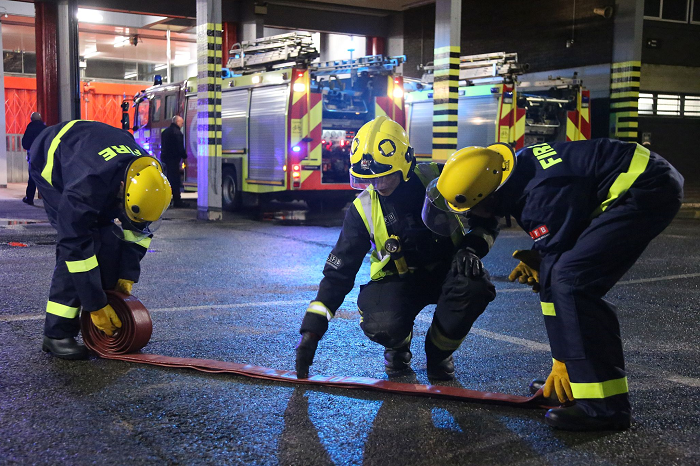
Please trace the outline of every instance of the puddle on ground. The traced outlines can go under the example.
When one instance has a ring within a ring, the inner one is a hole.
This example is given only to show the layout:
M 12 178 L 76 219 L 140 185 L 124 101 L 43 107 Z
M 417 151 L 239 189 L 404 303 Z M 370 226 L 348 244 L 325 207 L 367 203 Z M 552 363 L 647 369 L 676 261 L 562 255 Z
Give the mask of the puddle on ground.
M 35 224 L 48 223 L 47 221 L 39 220 L 14 219 L 0 219 L 0 226 L 23 225 Z

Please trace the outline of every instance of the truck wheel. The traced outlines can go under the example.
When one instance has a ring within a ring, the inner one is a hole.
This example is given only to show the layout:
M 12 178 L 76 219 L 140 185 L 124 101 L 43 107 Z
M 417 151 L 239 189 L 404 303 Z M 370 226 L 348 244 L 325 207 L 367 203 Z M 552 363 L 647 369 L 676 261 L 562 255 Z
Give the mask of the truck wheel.
M 222 209 L 228 211 L 235 211 L 241 206 L 241 193 L 237 181 L 235 169 L 231 167 L 223 169 L 222 178 Z

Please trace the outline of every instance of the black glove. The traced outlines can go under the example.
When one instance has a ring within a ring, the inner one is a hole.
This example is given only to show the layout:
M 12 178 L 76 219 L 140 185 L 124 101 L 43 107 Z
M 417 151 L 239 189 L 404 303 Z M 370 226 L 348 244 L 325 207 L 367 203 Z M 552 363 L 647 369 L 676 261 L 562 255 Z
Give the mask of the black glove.
M 452 272 L 456 275 L 462 275 L 471 278 L 481 278 L 484 274 L 484 268 L 480 259 L 473 249 L 469 248 L 465 248 L 458 250 L 453 259 L 452 266 Z
M 312 332 L 304 332 L 296 348 L 296 370 L 298 379 L 308 378 L 309 368 L 313 363 L 314 357 L 320 337 Z

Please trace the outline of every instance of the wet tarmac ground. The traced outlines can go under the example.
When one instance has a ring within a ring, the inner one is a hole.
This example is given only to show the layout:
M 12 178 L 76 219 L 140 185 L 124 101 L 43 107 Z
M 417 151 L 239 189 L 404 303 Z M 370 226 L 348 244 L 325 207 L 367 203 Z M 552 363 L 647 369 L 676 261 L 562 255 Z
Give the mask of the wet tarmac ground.
M 0 464 L 281 464 L 285 465 L 352 464 L 385 465 L 509 464 L 530 465 L 555 464 L 700 465 L 700 348 L 697 341 L 700 294 L 700 222 L 679 217 L 655 242 L 607 297 L 619 308 L 635 422 L 627 432 L 573 433 L 552 430 L 543 421 L 544 410 L 511 408 L 335 388 L 313 388 L 227 375 L 210 375 L 183 369 L 167 369 L 95 358 L 78 362 L 62 361 L 40 351 L 44 312 L 55 256 L 55 235 L 42 210 L 5 197 L 0 202 Z M 305 213 L 303 206 L 291 205 L 255 213 L 226 214 L 222 223 L 196 222 L 195 208 L 170 210 L 142 264 L 142 276 L 133 293 L 150 309 L 155 331 L 145 353 L 246 363 L 292 371 L 299 325 L 308 302 L 314 298 L 325 260 L 338 236 L 343 213 Z M 456 354 L 457 380 L 452 385 L 527 396 L 529 380 L 548 375 L 551 359 L 537 295 L 505 279 L 516 263 L 510 256 L 514 249 L 530 247 L 531 239 L 517 228 L 504 229 L 485 262 L 499 293 Z M 319 346 L 312 374 L 384 378 L 382 348 L 366 339 L 361 331 L 355 299 L 370 270 L 366 260 L 355 284 Z M 429 306 L 417 318 L 412 346 L 414 372 L 397 381 L 427 384 L 423 344 L 434 306 Z

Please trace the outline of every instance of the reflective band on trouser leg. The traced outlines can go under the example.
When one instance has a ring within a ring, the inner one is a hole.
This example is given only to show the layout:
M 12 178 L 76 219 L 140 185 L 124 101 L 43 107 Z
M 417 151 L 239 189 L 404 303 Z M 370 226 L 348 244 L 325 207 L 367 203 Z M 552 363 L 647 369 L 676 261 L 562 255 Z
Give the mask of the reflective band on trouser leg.
M 610 188 L 606 198 L 600 206 L 593 212 L 592 217 L 596 217 L 603 212 L 617 199 L 621 196 L 626 193 L 639 176 L 646 169 L 650 156 L 650 151 L 637 143 L 637 147 L 632 157 L 628 171 L 619 175 L 615 180 Z
M 575 399 L 596 399 L 607 398 L 616 395 L 628 393 L 628 386 L 627 377 L 610 380 L 604 382 L 590 383 L 577 383 L 571 382 L 571 387 Z
M 556 316 L 555 308 L 553 303 L 549 302 L 541 302 L 541 304 L 543 315 L 550 316 Z
M 123 230 L 123 235 L 124 239 L 128 242 L 134 243 L 146 249 L 150 246 L 152 238 L 146 236 L 139 239 L 142 235 L 138 235 L 133 232 L 129 230 Z
M 84 260 L 74 261 L 66 261 L 66 265 L 70 273 L 77 273 L 90 271 L 98 266 L 97 257 L 94 255 L 89 258 Z
M 52 314 L 69 319 L 73 319 L 77 316 L 79 312 L 79 308 L 75 307 L 72 307 L 57 303 L 56 302 L 48 301 L 47 303 L 46 312 Z
M 410 344 L 412 340 L 412 332 L 410 332 L 408 336 L 401 342 L 393 347 L 396 348 L 396 349 L 404 347 L 410 345 Z
M 443 334 L 435 325 L 431 325 L 428 332 L 428 336 L 434 345 L 439 349 L 445 351 L 454 351 L 459 348 L 464 338 L 458 340 L 449 338 Z
M 294 371 L 280 370 L 239 363 L 189 358 L 180 358 L 144 353 L 128 354 L 138 351 L 147 345 L 152 332 L 152 323 L 147 310 L 135 297 L 107 291 L 108 300 L 123 324 L 122 330 L 113 337 L 108 337 L 91 324 L 91 319 L 87 312 L 82 314 L 83 338 L 87 347 L 102 358 L 181 369 L 188 368 L 210 373 L 225 373 L 265 380 L 298 384 L 371 390 L 389 393 L 476 402 L 526 408 L 552 408 L 543 402 L 541 391 L 531 397 L 526 397 L 499 393 L 470 390 L 460 387 L 441 385 L 423 385 L 360 377 L 327 376 L 317 375 L 299 380 Z
M 44 168 L 41 173 L 42 178 L 44 178 L 49 184 L 53 186 L 51 181 L 54 162 L 54 155 L 61 141 L 61 137 L 76 123 L 83 120 L 73 120 L 66 124 L 58 133 L 54 138 L 51 143 L 47 155 L 46 164 Z
M 312 301 L 306 311 L 307 312 L 316 314 L 320 315 L 324 317 L 329 321 L 332 319 L 333 315 L 330 311 L 322 302 L 318 301 Z

